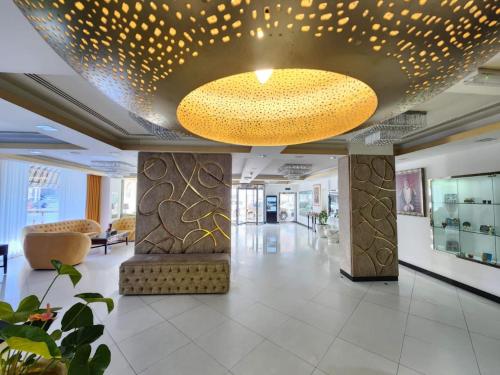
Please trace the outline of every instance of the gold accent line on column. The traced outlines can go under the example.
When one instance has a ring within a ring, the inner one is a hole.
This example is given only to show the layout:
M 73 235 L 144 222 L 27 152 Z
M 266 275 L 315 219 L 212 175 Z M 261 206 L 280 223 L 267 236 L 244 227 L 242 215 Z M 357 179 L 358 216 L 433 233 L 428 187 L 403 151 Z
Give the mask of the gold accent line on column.
M 141 234 L 136 244 L 136 251 L 143 253 L 181 253 L 186 252 L 209 236 L 212 240 L 205 245 L 208 252 L 219 252 L 219 242 L 225 242 L 213 234 L 219 232 L 225 239 L 230 240 L 230 235 L 223 228 L 221 221 L 230 222 L 230 218 L 224 213 L 229 210 L 222 197 L 214 196 L 204 189 L 212 191 L 218 189 L 228 190 L 231 186 L 224 181 L 225 171 L 222 165 L 212 160 L 201 160 L 197 155 L 165 153 L 164 155 L 156 154 L 144 160 L 139 167 L 139 176 L 141 175 L 154 184 L 143 192 L 139 192 L 138 201 L 138 215 L 142 215 L 157 218 L 159 224 Z M 154 190 L 158 188 L 163 192 L 165 185 L 170 185 L 171 191 L 166 194 L 156 194 L 158 199 L 152 203 L 153 208 L 146 209 L 144 205 L 150 195 L 151 199 L 155 198 Z M 210 181 L 202 181 L 208 176 Z

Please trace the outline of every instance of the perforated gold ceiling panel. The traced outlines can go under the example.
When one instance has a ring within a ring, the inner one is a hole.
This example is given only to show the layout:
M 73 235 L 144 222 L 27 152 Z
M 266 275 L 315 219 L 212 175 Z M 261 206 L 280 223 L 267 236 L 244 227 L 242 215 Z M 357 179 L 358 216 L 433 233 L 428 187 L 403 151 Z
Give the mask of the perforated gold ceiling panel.
M 461 78 L 499 51 L 499 25 L 500 9 L 498 0 L 383 0 L 349 1 L 295 0 L 206 0 L 202 1 L 144 0 L 14 0 L 28 19 L 53 48 L 78 72 L 112 99 L 133 112 L 156 124 L 174 129 L 179 127 L 176 115 L 178 105 L 186 95 L 205 84 L 222 78 L 266 68 L 282 69 L 289 68 L 311 69 L 335 72 L 355 78 L 371 87 L 378 96 L 378 108 L 365 125 L 392 117 L 433 96 Z
M 274 70 L 268 81 L 263 84 L 258 80 L 254 72 L 240 74 L 220 79 L 206 84 L 187 95 L 181 102 L 177 111 L 178 120 L 188 130 L 202 137 L 224 142 L 248 145 L 281 145 L 308 142 L 326 138 L 351 130 L 365 121 L 375 112 L 377 105 L 377 96 L 371 88 L 359 80 L 343 75 L 325 71 L 301 69 L 281 69 Z

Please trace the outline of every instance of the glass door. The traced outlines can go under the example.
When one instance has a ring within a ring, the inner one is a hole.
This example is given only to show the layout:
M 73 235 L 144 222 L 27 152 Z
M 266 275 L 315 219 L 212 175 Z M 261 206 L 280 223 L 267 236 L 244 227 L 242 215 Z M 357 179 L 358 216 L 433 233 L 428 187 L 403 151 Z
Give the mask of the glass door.
M 236 192 L 237 201 L 236 205 L 237 209 L 237 224 L 256 224 L 264 222 L 264 191 L 263 186 L 256 186 L 252 187 L 237 188 L 237 194 Z
M 279 209 L 278 218 L 280 222 L 296 222 L 296 193 L 280 193 L 279 198 Z

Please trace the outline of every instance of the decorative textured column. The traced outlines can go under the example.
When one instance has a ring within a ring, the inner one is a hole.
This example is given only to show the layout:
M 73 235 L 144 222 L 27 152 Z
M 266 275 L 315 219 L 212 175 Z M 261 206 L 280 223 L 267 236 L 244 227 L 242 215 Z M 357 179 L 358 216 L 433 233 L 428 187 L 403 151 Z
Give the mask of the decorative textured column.
M 393 280 L 397 280 L 398 276 L 397 230 L 396 217 L 395 172 L 395 161 L 394 156 L 382 155 L 350 155 L 339 159 L 340 247 L 346 257 L 341 265 L 341 273 L 354 281 Z

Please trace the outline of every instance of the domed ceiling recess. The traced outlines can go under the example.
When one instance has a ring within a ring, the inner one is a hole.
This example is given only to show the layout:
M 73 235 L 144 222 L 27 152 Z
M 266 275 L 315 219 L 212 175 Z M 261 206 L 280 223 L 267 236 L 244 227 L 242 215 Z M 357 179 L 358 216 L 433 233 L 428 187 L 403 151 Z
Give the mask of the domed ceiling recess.
M 155 1 L 109 0 L 16 0 L 17 5 L 46 41 L 79 73 L 114 101 L 152 123 L 174 130 L 181 126 L 192 133 L 212 140 L 245 145 L 282 145 L 309 142 L 326 138 L 391 118 L 448 87 L 498 51 L 500 8 L 496 0 L 420 0 L 326 1 L 314 0 L 276 1 L 254 0 Z

